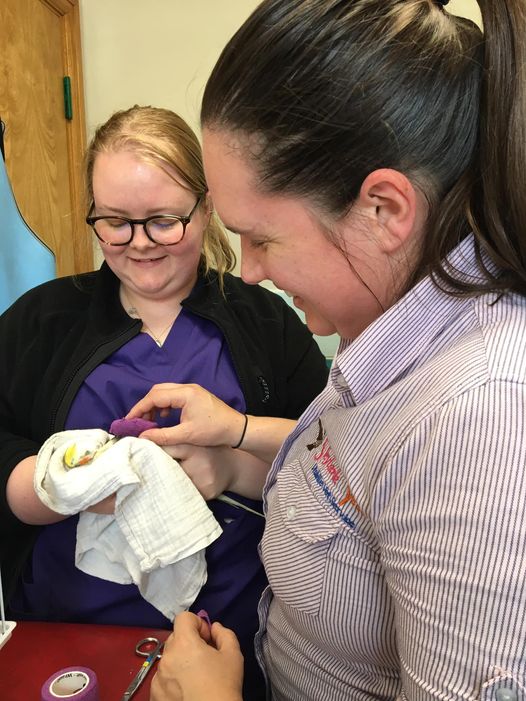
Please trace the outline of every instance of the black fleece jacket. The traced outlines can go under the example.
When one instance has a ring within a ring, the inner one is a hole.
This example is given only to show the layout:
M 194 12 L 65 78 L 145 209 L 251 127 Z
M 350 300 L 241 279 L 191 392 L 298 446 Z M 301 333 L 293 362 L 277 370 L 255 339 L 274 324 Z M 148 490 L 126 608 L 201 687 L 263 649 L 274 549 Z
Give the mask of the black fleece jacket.
M 4 592 L 8 602 L 40 528 L 23 524 L 11 513 L 6 500 L 6 483 L 13 469 L 22 459 L 35 454 L 50 435 L 63 429 L 72 402 L 81 384 L 92 370 L 111 354 L 140 332 L 141 321 L 128 317 L 118 299 L 119 281 L 105 263 L 99 271 L 50 281 L 29 291 L 0 316 L 0 562 L 4 579 Z M 313 337 L 294 311 L 278 296 L 258 286 L 251 286 L 231 275 L 225 275 L 223 296 L 220 290 L 216 272 L 200 277 L 190 296 L 181 304 L 188 310 L 215 323 L 226 338 L 249 414 L 296 418 L 323 388 L 327 378 L 326 363 Z

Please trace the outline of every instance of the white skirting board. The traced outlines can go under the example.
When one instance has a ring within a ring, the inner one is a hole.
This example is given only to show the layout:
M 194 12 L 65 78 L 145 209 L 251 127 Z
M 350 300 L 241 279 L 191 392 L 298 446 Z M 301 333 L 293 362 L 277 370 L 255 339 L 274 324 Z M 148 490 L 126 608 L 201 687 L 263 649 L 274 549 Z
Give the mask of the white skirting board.
M 16 625 L 16 622 L 10 621 L 5 621 L 4 628 L 4 632 L 2 632 L 2 628 L 0 623 L 0 650 L 4 644 L 8 641 Z

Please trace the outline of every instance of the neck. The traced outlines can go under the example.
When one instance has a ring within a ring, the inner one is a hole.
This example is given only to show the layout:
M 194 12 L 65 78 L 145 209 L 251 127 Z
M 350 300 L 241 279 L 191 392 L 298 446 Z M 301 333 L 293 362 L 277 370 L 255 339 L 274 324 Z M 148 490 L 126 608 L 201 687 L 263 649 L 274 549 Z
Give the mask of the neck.
M 150 335 L 160 347 L 167 336 L 181 309 L 180 302 L 175 300 L 156 300 L 144 298 L 139 299 L 121 284 L 120 291 L 120 297 L 122 305 L 126 312 L 130 317 L 140 319 L 143 324 L 142 330 Z

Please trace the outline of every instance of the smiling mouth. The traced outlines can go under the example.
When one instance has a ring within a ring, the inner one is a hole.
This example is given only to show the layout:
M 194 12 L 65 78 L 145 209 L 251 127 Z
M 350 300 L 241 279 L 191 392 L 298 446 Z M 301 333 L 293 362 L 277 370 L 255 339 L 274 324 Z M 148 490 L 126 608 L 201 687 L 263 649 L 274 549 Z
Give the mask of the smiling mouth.
M 165 257 L 163 256 L 155 258 L 141 259 L 131 258 L 132 261 L 138 263 L 149 263 L 159 261 L 161 260 Z

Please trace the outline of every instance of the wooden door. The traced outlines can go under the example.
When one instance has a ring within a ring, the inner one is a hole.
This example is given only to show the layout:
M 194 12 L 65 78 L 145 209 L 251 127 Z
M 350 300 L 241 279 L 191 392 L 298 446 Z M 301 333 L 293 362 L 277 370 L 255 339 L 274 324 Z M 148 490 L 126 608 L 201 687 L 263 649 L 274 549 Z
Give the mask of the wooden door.
M 19 208 L 27 223 L 55 254 L 57 263 L 57 276 L 93 269 L 92 236 L 84 222 L 85 208 L 82 175 L 82 162 L 85 146 L 85 125 L 81 60 L 79 8 L 76 0 L 0 0 L 0 117 L 6 125 L 5 138 L 6 166 Z M 66 119 L 63 76 L 69 76 L 71 84 L 71 119 Z

